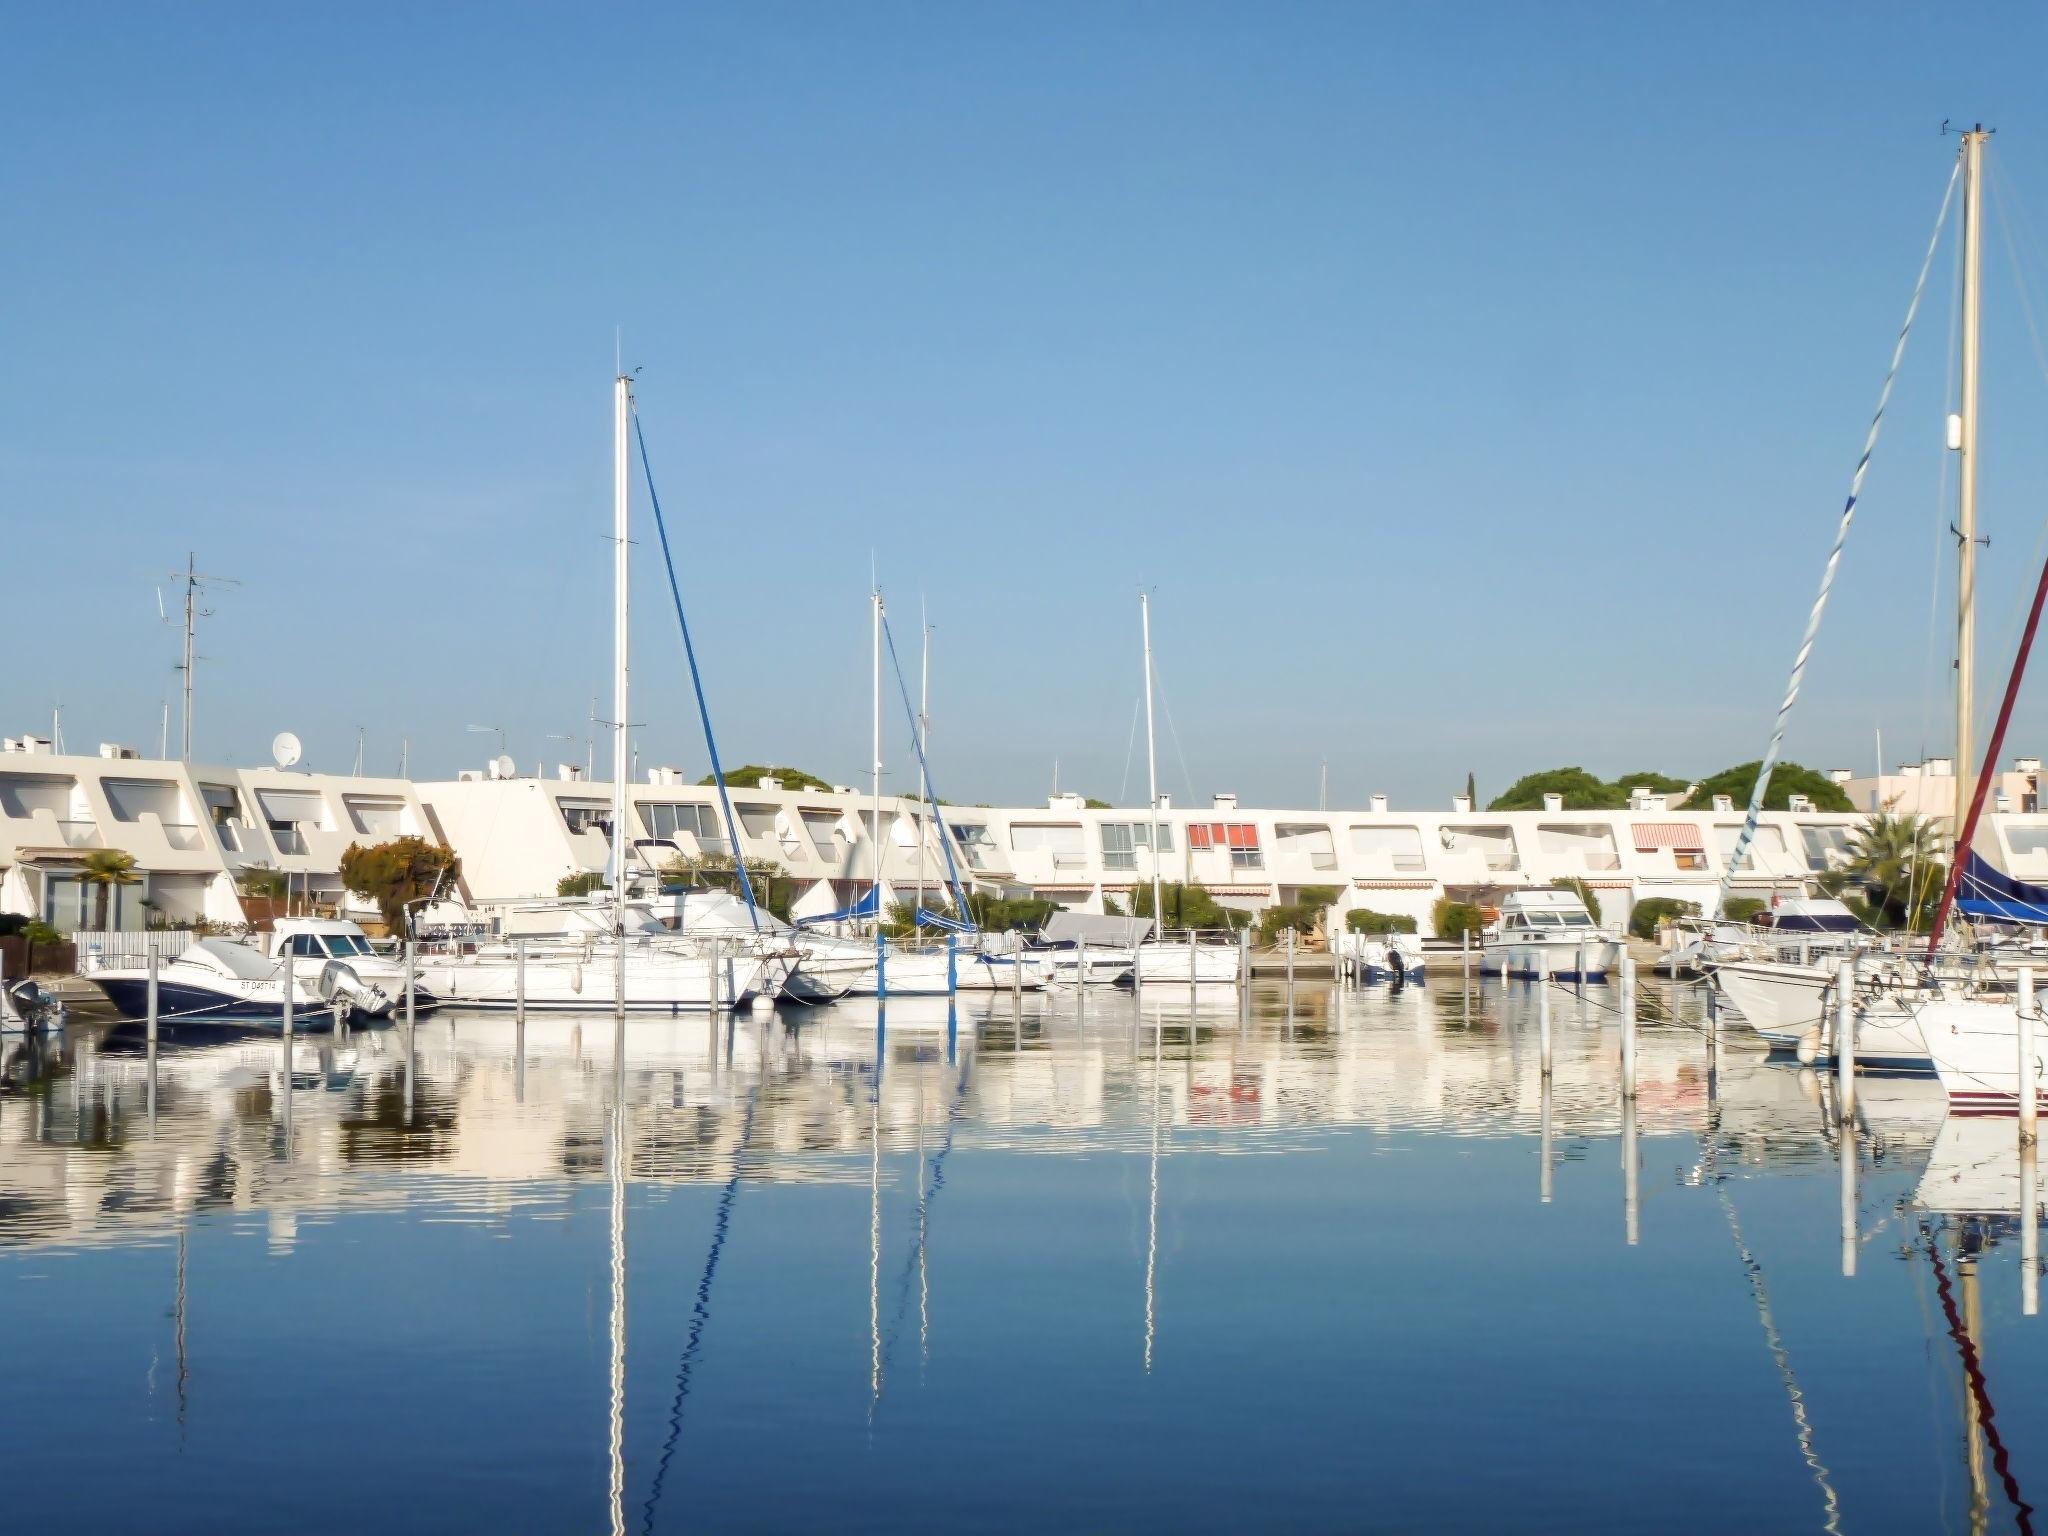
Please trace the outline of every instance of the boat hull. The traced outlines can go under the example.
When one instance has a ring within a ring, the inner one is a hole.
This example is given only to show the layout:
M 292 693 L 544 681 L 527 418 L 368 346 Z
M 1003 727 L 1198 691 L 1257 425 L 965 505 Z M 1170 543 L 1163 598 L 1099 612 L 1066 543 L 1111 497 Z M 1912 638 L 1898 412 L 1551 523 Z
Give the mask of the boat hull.
M 1518 979 L 1550 978 L 1555 980 L 1603 982 L 1618 965 L 1621 951 L 1618 941 L 1599 938 L 1568 942 L 1549 942 L 1519 939 L 1486 941 L 1482 948 L 1480 966 L 1482 973 Z
M 158 989 L 158 1022 L 173 1027 L 183 1022 L 237 1023 L 282 1028 L 283 998 L 238 995 L 206 987 L 159 979 Z M 128 1020 L 146 1019 L 148 1012 L 148 982 L 145 978 L 99 975 L 91 978 L 112 1006 Z M 329 1005 L 300 1002 L 294 1008 L 294 1031 L 317 1032 L 332 1028 L 333 1012 Z

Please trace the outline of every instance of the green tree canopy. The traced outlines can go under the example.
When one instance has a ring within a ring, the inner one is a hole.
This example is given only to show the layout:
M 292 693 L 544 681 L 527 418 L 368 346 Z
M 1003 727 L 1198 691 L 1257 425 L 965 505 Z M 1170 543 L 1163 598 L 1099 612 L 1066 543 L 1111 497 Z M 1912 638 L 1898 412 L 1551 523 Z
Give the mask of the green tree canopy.
M 1181 929 L 1236 929 L 1249 927 L 1252 921 L 1251 914 L 1222 906 L 1201 885 L 1164 882 L 1161 888 L 1164 917 L 1162 928 Z M 1139 917 L 1153 917 L 1152 894 L 1149 884 L 1140 884 L 1133 895 L 1131 915 Z
M 412 835 L 368 846 L 353 843 L 341 856 L 339 872 L 345 889 L 374 903 L 387 929 L 395 935 L 406 932 L 406 907 L 452 885 L 460 873 L 460 860 L 452 850 Z
M 1542 810 L 1546 794 L 1561 794 L 1566 809 L 1606 810 L 1627 808 L 1627 790 L 1603 781 L 1581 767 L 1570 766 L 1525 775 L 1492 801 L 1486 809 L 1495 811 Z
M 759 788 L 762 776 L 776 777 L 784 789 L 815 790 L 830 790 L 832 786 L 828 782 L 802 770 L 786 766 L 748 764 L 726 773 L 726 782 L 729 788 Z M 711 786 L 716 782 L 714 776 L 708 774 L 698 781 L 700 786 Z
M 1764 803 L 1764 810 L 1785 810 L 1792 794 L 1808 795 L 1817 811 L 1852 812 L 1855 808 L 1846 793 L 1822 773 L 1789 761 L 1780 763 L 1774 770 Z M 1736 809 L 1746 809 L 1761 762 L 1755 760 L 1725 769 L 1700 782 L 1685 809 L 1710 810 L 1714 795 L 1728 795 Z

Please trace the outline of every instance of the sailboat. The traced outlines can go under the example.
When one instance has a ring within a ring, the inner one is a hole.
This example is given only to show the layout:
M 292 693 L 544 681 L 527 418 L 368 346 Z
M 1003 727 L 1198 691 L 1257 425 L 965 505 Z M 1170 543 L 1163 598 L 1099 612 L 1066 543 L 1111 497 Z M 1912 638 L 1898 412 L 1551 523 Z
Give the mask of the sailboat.
M 1241 979 L 1241 950 L 1238 942 L 1205 943 L 1192 931 L 1170 938 L 1164 930 L 1160 860 L 1161 805 L 1157 783 L 1153 669 L 1149 614 L 1149 593 L 1140 592 L 1150 829 L 1149 833 L 1153 916 L 1157 936 L 1138 945 L 1134 953 L 1133 976 L 1136 983 L 1235 983 Z

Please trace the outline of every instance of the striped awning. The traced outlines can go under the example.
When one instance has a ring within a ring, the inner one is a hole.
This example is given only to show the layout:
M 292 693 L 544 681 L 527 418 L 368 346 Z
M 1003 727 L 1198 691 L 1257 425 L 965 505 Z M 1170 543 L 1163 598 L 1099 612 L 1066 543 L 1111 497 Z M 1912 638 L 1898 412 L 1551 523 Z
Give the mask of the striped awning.
M 1633 828 L 1634 847 L 1639 853 L 1667 849 L 1678 851 L 1705 852 L 1700 830 L 1696 825 L 1685 823 L 1636 823 Z
M 1355 878 L 1352 883 L 1356 889 L 1377 890 L 1426 890 L 1435 888 L 1435 881 L 1428 879 L 1377 878 Z

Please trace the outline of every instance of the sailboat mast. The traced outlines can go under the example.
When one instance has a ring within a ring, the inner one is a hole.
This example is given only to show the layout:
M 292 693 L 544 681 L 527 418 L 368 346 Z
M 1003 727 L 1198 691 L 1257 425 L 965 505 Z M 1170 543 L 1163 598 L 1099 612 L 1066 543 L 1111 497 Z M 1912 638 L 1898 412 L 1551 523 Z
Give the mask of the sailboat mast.
M 628 836 L 629 738 L 629 485 L 628 440 L 631 399 L 629 378 L 622 374 L 615 378 L 614 507 L 615 655 L 613 716 L 614 728 L 612 820 L 613 906 L 618 932 L 624 933 Z
M 925 771 L 928 764 L 930 628 L 921 615 L 921 666 L 920 699 L 917 723 L 917 745 L 920 768 L 919 782 L 920 800 L 917 828 L 918 850 L 918 900 L 921 907 L 924 901 L 927 844 L 929 822 L 936 809 L 930 803 L 930 788 Z
M 1956 748 L 1951 838 L 1960 837 L 1972 794 L 1972 780 L 1975 769 L 1974 732 L 1975 599 L 1981 315 L 1981 248 L 1983 151 L 1988 134 L 1980 125 L 1962 135 L 1964 164 L 1962 332 L 1961 345 L 1958 535 L 1958 604 L 1956 670 Z
M 875 920 L 878 931 L 882 923 L 883 849 L 881 703 L 882 598 L 878 586 L 871 591 L 872 663 L 872 759 L 874 814 L 873 842 L 875 907 Z
M 1160 873 L 1159 798 L 1157 786 L 1153 672 L 1149 622 L 1149 594 L 1141 590 L 1141 625 L 1143 648 L 1150 829 L 1149 839 L 1152 874 L 1154 936 L 1163 935 L 1164 929 Z

